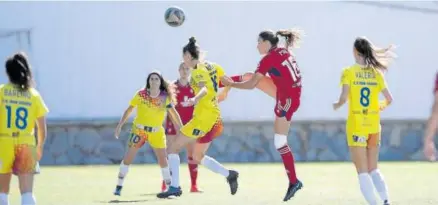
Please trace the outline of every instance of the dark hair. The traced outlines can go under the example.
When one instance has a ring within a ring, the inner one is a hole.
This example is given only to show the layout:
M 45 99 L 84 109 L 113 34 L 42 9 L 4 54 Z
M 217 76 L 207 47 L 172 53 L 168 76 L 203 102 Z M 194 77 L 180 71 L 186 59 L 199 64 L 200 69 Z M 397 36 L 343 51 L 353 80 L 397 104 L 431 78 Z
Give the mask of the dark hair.
M 20 52 L 15 54 L 11 57 L 7 58 L 5 65 L 7 74 L 11 83 L 18 86 L 22 91 L 24 91 L 30 88 L 32 83 L 32 73 L 28 62 L 27 57 L 24 52 Z
M 196 39 L 195 37 L 191 37 L 190 36 L 189 41 L 183 48 L 183 54 L 187 52 L 189 52 L 193 59 L 199 60 L 200 52 L 200 48 L 198 44 L 196 44 Z
M 160 86 L 159 88 L 161 92 L 166 92 L 170 98 L 172 103 L 176 104 L 176 98 L 175 85 L 165 80 L 162 75 L 158 72 L 154 71 L 155 72 L 151 72 L 147 77 L 146 84 L 146 89 L 150 89 L 150 83 L 149 83 L 151 76 L 155 74 L 156 75 L 160 78 Z
M 375 46 L 365 37 L 357 37 L 354 43 L 354 47 L 358 53 L 363 59 L 365 64 L 370 67 L 373 68 L 378 69 L 387 70 L 390 62 L 396 57 L 394 52 L 392 52 L 393 46 L 389 46 L 386 48 L 379 48 Z
M 259 33 L 259 38 L 260 38 L 264 41 L 269 41 L 273 47 L 277 46 L 279 41 L 279 37 L 277 36 L 281 36 L 285 38 L 286 42 L 286 48 L 293 47 L 297 46 L 302 37 L 303 33 L 301 30 L 295 28 L 287 30 L 285 28 L 274 33 L 272 30 L 266 30 Z

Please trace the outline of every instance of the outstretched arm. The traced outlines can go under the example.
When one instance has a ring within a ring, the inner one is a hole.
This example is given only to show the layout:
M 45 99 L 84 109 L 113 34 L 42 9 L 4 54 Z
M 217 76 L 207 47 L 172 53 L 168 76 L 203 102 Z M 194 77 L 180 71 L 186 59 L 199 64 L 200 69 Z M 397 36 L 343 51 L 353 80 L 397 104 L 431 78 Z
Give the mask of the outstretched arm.
M 177 126 L 177 129 L 175 130 L 179 130 L 183 125 L 183 123 L 182 122 L 179 114 L 176 110 L 174 106 L 170 106 L 169 108 L 168 106 L 168 113 L 172 122 L 173 122 L 173 124 Z
M 389 90 L 390 89 L 386 88 L 382 90 L 382 92 L 385 98 L 385 100 L 381 101 L 379 106 L 380 106 L 380 110 L 383 110 L 392 103 L 393 99 L 392 95 Z
M 242 82 L 231 82 L 230 85 L 232 87 L 240 89 L 254 89 L 260 81 L 260 80 L 265 76 L 260 73 L 256 72 L 250 79 Z
M 275 99 L 276 97 L 276 93 L 277 89 L 271 78 L 267 76 L 263 76 L 258 82 L 255 87 L 260 90 L 269 96 Z M 242 75 L 236 75 L 228 77 L 230 78 L 235 82 L 249 81 L 250 80 L 257 75 L 253 72 L 247 72 Z M 222 82 L 227 81 L 226 79 L 220 80 L 219 87 L 224 87 L 226 86 Z M 229 86 L 230 86 L 231 82 L 224 82 Z
M 350 90 L 350 86 L 348 84 L 344 84 L 342 87 L 342 89 L 341 93 L 337 102 L 333 103 L 333 109 L 336 110 L 342 106 L 344 104 L 345 104 L 348 98 L 348 97 Z
M 135 107 L 130 105 L 125 111 L 118 124 L 116 128 L 115 135 L 116 138 L 118 138 L 122 127 L 126 122 L 126 120 L 127 120 L 129 116 L 132 112 Z
M 204 82 L 200 82 L 199 84 L 198 82 L 198 88 L 199 86 L 200 90 L 197 95 L 193 97 L 193 101 L 196 103 L 203 97 L 206 95 L 207 95 L 208 91 L 206 87 Z

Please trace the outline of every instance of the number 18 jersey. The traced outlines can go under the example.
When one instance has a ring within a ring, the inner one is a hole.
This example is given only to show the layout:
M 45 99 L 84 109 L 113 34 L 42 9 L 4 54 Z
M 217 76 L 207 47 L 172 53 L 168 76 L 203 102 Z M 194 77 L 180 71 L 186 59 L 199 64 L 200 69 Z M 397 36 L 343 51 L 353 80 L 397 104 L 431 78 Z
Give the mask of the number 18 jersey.
M 34 134 L 35 124 L 37 119 L 46 115 L 48 110 L 42 98 L 36 89 L 30 88 L 26 91 L 21 91 L 19 88 L 12 84 L 7 84 L 3 85 L 0 85 L 0 140 L 11 138 L 15 138 L 19 144 L 28 144 L 35 145 L 35 138 Z
M 380 130 L 380 116 L 379 95 L 382 90 L 386 88 L 386 83 L 382 72 L 372 68 L 364 67 L 357 64 L 346 68 L 343 71 L 341 79 L 341 85 L 349 85 L 350 89 L 349 98 L 349 114 L 347 124 L 357 131 L 364 129 L 368 130 L 371 133 L 378 133 Z
M 196 68 L 191 70 L 190 85 L 194 91 L 196 96 L 199 93 L 200 89 L 199 85 L 204 83 L 207 90 L 207 94 L 203 97 L 200 100 L 195 106 L 194 111 L 194 115 L 200 112 L 213 112 L 219 114 L 220 112 L 217 97 L 219 82 L 221 77 L 225 75 L 223 68 L 219 65 L 215 63 L 205 62 L 197 64 Z

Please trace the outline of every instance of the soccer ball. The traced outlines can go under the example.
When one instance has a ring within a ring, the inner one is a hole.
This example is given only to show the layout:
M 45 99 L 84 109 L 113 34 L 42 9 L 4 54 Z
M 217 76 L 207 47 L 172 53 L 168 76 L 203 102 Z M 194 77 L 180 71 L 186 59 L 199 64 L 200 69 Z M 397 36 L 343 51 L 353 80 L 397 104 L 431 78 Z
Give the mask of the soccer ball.
M 172 27 L 176 27 L 180 26 L 184 23 L 185 19 L 185 15 L 184 11 L 180 8 L 175 6 L 168 8 L 165 13 L 165 20 L 168 25 Z

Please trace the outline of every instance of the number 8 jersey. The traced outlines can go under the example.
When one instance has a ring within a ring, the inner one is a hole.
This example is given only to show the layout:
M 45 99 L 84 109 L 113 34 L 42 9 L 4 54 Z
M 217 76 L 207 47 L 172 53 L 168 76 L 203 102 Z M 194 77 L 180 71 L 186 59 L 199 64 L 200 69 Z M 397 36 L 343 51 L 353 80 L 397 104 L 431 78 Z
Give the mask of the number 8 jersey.
M 35 138 L 34 133 L 36 121 L 39 117 L 43 117 L 48 113 L 48 109 L 38 91 L 34 88 L 30 88 L 26 91 L 22 91 L 13 84 L 7 84 L 3 85 L 0 85 L 0 141 L 10 138 L 15 138 L 17 143 L 35 145 Z
M 360 131 L 361 129 L 365 129 L 369 131 L 369 133 L 376 133 L 380 132 L 380 116 L 379 95 L 382 90 L 386 88 L 386 82 L 381 71 L 372 68 L 364 67 L 357 64 L 346 68 L 343 71 L 341 79 L 341 85 L 347 85 L 350 87 L 349 100 L 349 115 L 347 124 L 349 124 L 350 128 L 354 128 L 356 131 Z
M 191 70 L 190 85 L 194 91 L 195 95 L 199 94 L 200 89 L 199 85 L 204 84 L 207 90 L 207 94 L 199 100 L 199 102 L 195 105 L 194 112 L 194 116 L 202 110 L 202 112 L 209 111 L 220 114 L 220 111 L 217 98 L 218 89 L 220 78 L 225 75 L 223 68 L 219 65 L 215 63 L 207 62 L 202 62 L 204 63 L 199 63 L 196 67 Z

